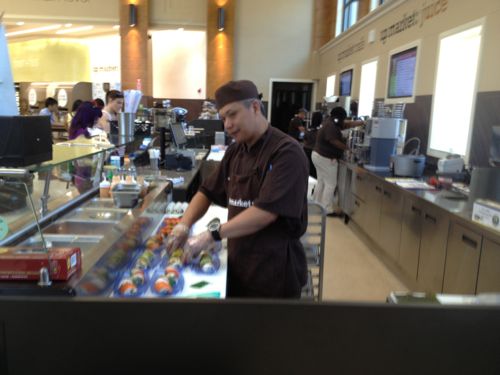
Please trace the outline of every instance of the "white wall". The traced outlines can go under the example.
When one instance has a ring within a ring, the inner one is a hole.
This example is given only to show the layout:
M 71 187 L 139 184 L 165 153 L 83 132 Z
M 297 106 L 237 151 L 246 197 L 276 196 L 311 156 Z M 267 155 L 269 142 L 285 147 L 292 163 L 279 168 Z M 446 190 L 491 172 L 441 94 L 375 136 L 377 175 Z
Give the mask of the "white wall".
M 314 2 L 302 0 L 239 0 L 236 4 L 235 35 L 234 44 L 234 79 L 249 79 L 255 82 L 260 92 L 264 93 L 264 100 L 268 100 L 269 88 L 269 79 L 274 78 L 305 79 L 312 79 L 312 64 L 313 20 Z
M 206 95 L 206 53 L 207 47 L 206 36 L 206 32 L 202 31 L 186 31 L 168 30 L 164 31 L 152 31 L 153 97 L 161 98 L 204 99 Z
M 102 83 L 107 82 L 112 84 L 121 82 L 120 35 L 114 36 L 107 36 L 85 39 L 85 43 L 88 45 L 90 58 L 91 82 L 95 82 Z

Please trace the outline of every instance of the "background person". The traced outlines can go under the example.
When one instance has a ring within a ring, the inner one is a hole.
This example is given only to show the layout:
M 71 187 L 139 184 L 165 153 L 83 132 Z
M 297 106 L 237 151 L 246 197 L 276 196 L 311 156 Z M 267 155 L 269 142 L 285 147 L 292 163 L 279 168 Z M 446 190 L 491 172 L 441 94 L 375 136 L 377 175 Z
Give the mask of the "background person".
M 334 107 L 330 113 L 330 117 L 326 118 L 321 128 L 318 132 L 314 149 L 311 156 L 313 164 L 315 165 L 317 173 L 317 184 L 314 190 L 313 199 L 323 205 L 326 210 L 328 216 L 337 216 L 341 214 L 341 210 L 338 206 L 337 182 L 338 170 L 338 161 L 342 156 L 347 147 L 342 138 L 341 130 L 344 128 L 344 121 L 348 115 L 342 107 Z
M 292 137 L 298 141 L 303 141 L 304 135 L 306 129 L 305 118 L 308 111 L 304 108 L 302 108 L 298 110 L 298 112 L 290 121 L 288 130 L 288 134 Z
M 317 173 L 311 157 L 316 142 L 317 134 L 321 125 L 323 120 L 323 116 L 322 112 L 318 111 L 312 114 L 311 123 L 310 127 L 305 131 L 303 147 L 309 162 L 309 175 L 317 179 Z
M 269 125 L 261 110 L 261 104 L 256 86 L 252 81 L 230 81 L 218 89 L 215 94 L 218 109 L 226 131 L 236 141 L 229 146 L 221 163 L 215 172 L 206 179 L 192 200 L 181 221 L 173 230 L 167 245 L 168 251 L 186 243 L 185 252 L 188 258 L 195 256 L 202 250 L 212 249 L 222 238 L 228 238 L 228 297 L 241 297 L 299 298 L 306 279 L 307 266 L 304 251 L 300 239 L 307 227 L 307 191 L 308 173 L 307 160 L 299 144 L 281 131 Z M 203 216 L 212 203 L 228 208 L 228 221 L 220 226 L 216 225 L 204 232 L 187 240 L 189 228 Z
M 111 90 L 106 93 L 106 104 L 102 110 L 102 116 L 97 126 L 99 128 L 105 131 L 108 135 L 113 131 L 118 130 L 118 113 L 121 112 L 124 102 L 124 95 L 119 91 L 115 90 Z

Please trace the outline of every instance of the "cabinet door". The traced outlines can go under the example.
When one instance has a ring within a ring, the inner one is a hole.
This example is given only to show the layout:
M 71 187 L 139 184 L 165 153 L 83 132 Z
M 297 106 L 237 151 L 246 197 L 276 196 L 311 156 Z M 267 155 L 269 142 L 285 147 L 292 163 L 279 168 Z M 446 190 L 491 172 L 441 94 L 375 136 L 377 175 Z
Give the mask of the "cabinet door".
M 352 195 L 352 201 L 353 203 L 352 208 L 351 219 L 364 231 L 365 231 L 365 227 L 366 219 L 365 221 L 366 213 L 366 205 L 364 201 L 363 201 L 358 197 L 353 194 Z
M 445 271 L 443 289 L 443 293 L 468 294 L 475 294 L 476 287 L 481 249 L 482 236 L 463 226 L 456 223 L 452 223 L 449 234 L 447 246 Z
M 379 181 L 371 180 L 370 179 L 366 194 L 366 203 L 367 207 L 366 218 L 366 224 L 365 229 L 367 234 L 375 243 L 379 244 L 380 216 L 381 207 L 382 199 L 382 185 Z
M 477 287 L 477 293 L 494 292 L 500 292 L 500 243 L 497 243 L 485 238 L 483 242 L 479 267 Z
M 398 263 L 399 257 L 399 252 L 401 235 L 403 208 L 403 202 L 404 204 L 403 194 L 390 184 L 383 187 L 380 215 L 379 239 L 378 243 L 391 259 Z
M 417 281 L 417 276 L 419 257 L 421 235 L 422 217 L 422 207 L 419 202 L 410 198 L 406 198 L 404 202 L 400 244 L 399 255 L 399 264 L 405 273 L 413 280 Z
M 429 292 L 433 292 L 437 293 L 442 292 L 447 242 L 449 226 L 449 219 L 447 215 L 435 208 L 428 205 L 423 205 L 422 231 L 421 236 L 419 258 L 419 264 L 417 274 L 417 280 L 420 286 Z

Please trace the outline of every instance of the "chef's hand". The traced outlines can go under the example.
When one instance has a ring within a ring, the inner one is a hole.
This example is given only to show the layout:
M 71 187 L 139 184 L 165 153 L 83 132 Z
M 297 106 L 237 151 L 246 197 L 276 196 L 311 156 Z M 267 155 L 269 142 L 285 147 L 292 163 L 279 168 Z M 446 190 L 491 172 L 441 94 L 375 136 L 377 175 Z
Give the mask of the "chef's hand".
M 189 232 L 189 227 L 182 223 L 177 223 L 172 230 L 168 236 L 167 240 L 166 249 L 169 254 L 174 250 L 180 247 L 183 247 L 185 243 L 188 238 Z
M 186 244 L 184 248 L 184 258 L 185 263 L 190 263 L 202 250 L 209 251 L 215 248 L 217 243 L 213 238 L 211 233 L 207 230 L 199 234 L 188 239 Z

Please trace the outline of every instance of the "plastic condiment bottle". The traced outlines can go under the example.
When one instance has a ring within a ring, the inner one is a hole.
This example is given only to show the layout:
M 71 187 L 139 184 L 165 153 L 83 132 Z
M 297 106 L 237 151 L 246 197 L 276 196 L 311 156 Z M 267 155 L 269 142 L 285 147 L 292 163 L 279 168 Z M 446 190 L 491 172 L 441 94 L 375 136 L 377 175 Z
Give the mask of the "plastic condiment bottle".
M 110 196 L 111 183 L 108 180 L 104 179 L 100 184 L 99 186 L 100 190 L 100 198 L 109 198 Z

